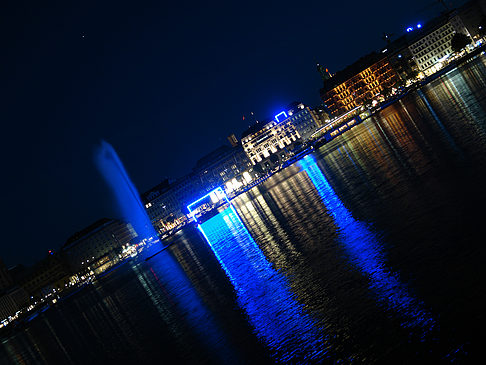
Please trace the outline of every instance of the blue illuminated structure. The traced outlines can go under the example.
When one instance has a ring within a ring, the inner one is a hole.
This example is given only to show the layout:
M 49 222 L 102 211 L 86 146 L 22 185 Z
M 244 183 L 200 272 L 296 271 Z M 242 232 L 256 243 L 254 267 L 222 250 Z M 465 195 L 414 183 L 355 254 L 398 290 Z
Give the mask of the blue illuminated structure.
M 420 24 L 421 23 L 417 24 L 417 28 L 419 29 L 423 26 Z
M 408 32 L 410 32 L 414 30 L 413 27 L 409 27 L 405 30 Z
M 435 321 L 425 308 L 423 303 L 409 294 L 407 288 L 399 279 L 399 275 L 392 272 L 386 267 L 385 258 L 380 249 L 380 243 L 377 237 L 367 228 L 365 224 L 356 220 L 346 208 L 329 184 L 313 158 L 309 155 L 298 162 L 307 174 L 321 197 L 324 204 L 339 228 L 339 238 L 354 266 L 369 278 L 371 290 L 375 293 L 379 301 L 398 314 L 398 318 L 402 318 L 402 326 L 410 329 L 417 328 L 421 330 L 422 338 L 435 327 Z
M 195 209 L 192 209 L 194 206 L 206 200 L 212 196 L 216 196 L 219 202 L 222 198 L 223 199 L 229 204 L 229 200 L 227 196 L 221 187 L 217 187 L 202 197 L 193 202 L 187 206 L 190 216 L 194 216 Z
M 279 117 L 283 115 L 285 117 L 281 120 L 284 120 L 288 118 L 287 112 L 283 111 L 273 117 L 275 118 L 275 119 L 278 123 L 282 121 L 278 119 L 280 118 Z
M 316 326 L 313 320 L 305 311 L 304 306 L 295 301 L 286 281 L 279 273 L 274 270 L 242 222 L 233 206 L 231 206 L 197 227 L 207 241 L 235 289 L 238 302 L 248 315 L 249 321 L 254 328 L 258 337 L 267 344 L 276 358 L 277 362 L 284 363 L 310 363 L 325 358 L 328 348 L 327 339 Z
M 146 211 L 141 201 L 137 190 L 128 175 L 123 165 L 114 149 L 109 143 L 102 141 L 101 145 L 97 149 L 95 155 L 95 163 L 100 173 L 113 193 L 118 205 L 118 208 L 123 216 L 123 218 L 131 224 L 140 239 L 153 237 L 157 237 L 155 230 L 151 224 Z

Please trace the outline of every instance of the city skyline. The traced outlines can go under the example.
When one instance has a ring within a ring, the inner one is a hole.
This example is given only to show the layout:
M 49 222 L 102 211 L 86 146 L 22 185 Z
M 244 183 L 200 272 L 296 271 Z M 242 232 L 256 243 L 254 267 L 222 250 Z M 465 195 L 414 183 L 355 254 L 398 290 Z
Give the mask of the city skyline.
M 10 229 L 5 240 L 10 243 L 1 258 L 10 266 L 17 263 L 31 264 L 52 249 L 56 250 L 75 232 L 104 216 L 117 218 L 106 189 L 93 164 L 92 151 L 102 138 L 113 144 L 140 192 L 146 191 L 167 176 L 175 178 L 187 173 L 199 158 L 226 142 L 226 136 L 233 133 L 239 137 L 248 125 L 242 116 L 253 111 L 259 119 L 274 115 L 293 100 L 300 100 L 313 106 L 318 104 L 321 81 L 314 65 L 319 61 L 335 73 L 362 55 L 385 45 L 381 37 L 383 31 L 398 34 L 417 21 L 423 22 L 441 10 L 438 3 L 423 4 L 416 1 L 401 13 L 389 6 L 375 6 L 371 9 L 356 8 L 357 18 L 379 19 L 389 15 L 380 26 L 375 23 L 364 31 L 356 32 L 353 15 L 346 14 L 347 23 L 339 24 L 333 17 L 325 16 L 318 22 L 320 6 L 302 5 L 302 9 L 287 6 L 236 9 L 194 8 L 187 12 L 174 6 L 171 10 L 182 17 L 173 19 L 162 9 L 143 9 L 132 13 L 128 4 L 121 4 L 115 10 L 107 5 L 95 8 L 93 4 L 79 5 L 78 10 L 55 5 L 50 9 L 9 9 L 6 25 L 18 31 L 7 41 L 8 54 L 3 70 L 8 92 L 3 99 L 8 103 L 2 114 L 7 123 L 6 135 L 13 136 L 3 144 L 4 168 L 10 176 L 1 184 L 6 195 L 4 221 Z M 327 13 L 345 14 L 345 6 L 338 5 Z M 330 35 L 321 37 L 321 27 Z M 156 17 L 165 13 L 166 19 Z M 23 26 L 13 26 L 16 21 Z

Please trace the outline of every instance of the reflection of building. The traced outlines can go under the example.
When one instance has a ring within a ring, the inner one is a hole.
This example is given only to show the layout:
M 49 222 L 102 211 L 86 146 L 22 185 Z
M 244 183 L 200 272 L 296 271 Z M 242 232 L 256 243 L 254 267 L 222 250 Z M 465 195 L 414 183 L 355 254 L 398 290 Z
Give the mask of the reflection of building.
M 333 116 L 345 113 L 366 102 L 371 100 L 378 94 L 382 93 L 385 89 L 389 89 L 395 85 L 398 80 L 398 76 L 386 58 L 381 54 L 371 53 L 336 74 L 324 83 L 324 87 L 320 91 L 321 97 Z
M 130 244 L 133 239 L 137 236 L 131 225 L 120 221 L 105 218 L 98 221 L 70 237 L 66 242 L 62 248 L 62 252 L 70 268 L 75 273 L 85 269 L 94 271 L 96 273 L 111 265 L 118 260 L 118 255 L 121 251 L 123 246 Z
M 246 154 L 251 161 L 253 165 L 259 164 L 264 170 L 280 164 L 282 160 L 286 159 L 297 143 L 301 143 L 300 139 L 300 135 L 290 119 L 284 111 L 275 117 L 276 120 L 261 123 L 257 122 L 242 134 L 242 142 L 243 148 Z

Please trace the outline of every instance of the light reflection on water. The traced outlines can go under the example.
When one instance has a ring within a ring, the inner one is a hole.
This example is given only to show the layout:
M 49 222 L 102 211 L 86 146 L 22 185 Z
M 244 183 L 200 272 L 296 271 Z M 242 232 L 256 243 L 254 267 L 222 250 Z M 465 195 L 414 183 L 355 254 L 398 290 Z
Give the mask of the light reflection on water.
M 307 155 L 298 163 L 308 175 L 319 193 L 326 207 L 332 215 L 336 224 L 339 228 L 339 237 L 347 252 L 351 261 L 365 274 L 369 277 L 371 290 L 377 295 L 379 301 L 383 303 L 398 316 L 402 318 L 402 326 L 410 328 L 421 328 L 423 336 L 434 328 L 435 321 L 425 308 L 424 304 L 409 294 L 405 285 L 400 282 L 398 274 L 391 272 L 386 266 L 384 257 L 379 248 L 379 242 L 375 234 L 368 229 L 365 224 L 354 219 L 352 215 L 346 208 L 329 184 L 312 156 Z
M 272 268 L 240 219 L 235 209 L 231 206 L 221 213 L 202 224 L 199 228 L 234 286 L 236 290 L 239 304 L 246 312 L 258 336 L 265 342 L 275 355 L 277 361 L 284 362 L 299 361 L 310 361 L 324 358 L 327 351 L 326 338 L 315 325 L 311 317 L 303 311 L 303 306 L 295 301 L 284 278 Z
M 179 360 L 170 363 L 267 363 L 272 359 L 283 362 L 321 362 L 406 363 L 436 363 L 465 360 L 483 352 L 484 312 L 485 249 L 478 237 L 486 236 L 483 207 L 486 200 L 486 58 L 483 57 L 411 94 L 321 148 L 315 155 L 316 161 L 308 157 L 234 200 L 237 213 L 230 209 L 202 225 L 202 235 L 193 227 L 184 230 L 166 253 L 146 262 L 128 263 L 46 311 L 30 322 L 1 338 L 0 363 L 64 364 L 69 363 L 157 363 L 171 355 Z M 249 362 L 248 352 L 256 355 Z

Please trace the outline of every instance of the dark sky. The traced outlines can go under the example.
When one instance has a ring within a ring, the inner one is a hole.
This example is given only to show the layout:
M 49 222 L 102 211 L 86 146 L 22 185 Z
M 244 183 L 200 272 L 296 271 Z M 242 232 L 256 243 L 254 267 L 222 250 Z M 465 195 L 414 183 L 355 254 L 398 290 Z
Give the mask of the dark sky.
M 384 47 L 381 35 L 385 31 L 399 35 L 408 25 L 423 22 L 442 9 L 436 1 L 410 0 L 406 2 L 376 0 L 372 2 L 354 1 L 259 1 L 219 2 L 65 1 L 58 2 L 14 1 L 0 6 L 1 49 L 0 56 L 2 191 L 2 250 L 0 257 L 10 266 L 18 263 L 31 264 L 45 255 L 49 249 L 57 250 L 70 235 L 104 216 L 116 217 L 109 193 L 94 166 L 93 149 L 103 139 L 114 146 L 138 190 L 145 191 L 167 177 L 175 178 L 189 172 L 197 159 L 226 141 L 226 136 L 234 132 L 238 137 L 248 125 L 241 116 L 253 111 L 260 120 L 275 115 L 280 109 L 296 99 L 312 106 L 319 104 L 320 79 L 315 66 L 319 61 L 334 73 L 368 52 Z

